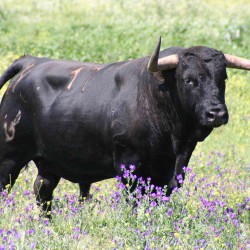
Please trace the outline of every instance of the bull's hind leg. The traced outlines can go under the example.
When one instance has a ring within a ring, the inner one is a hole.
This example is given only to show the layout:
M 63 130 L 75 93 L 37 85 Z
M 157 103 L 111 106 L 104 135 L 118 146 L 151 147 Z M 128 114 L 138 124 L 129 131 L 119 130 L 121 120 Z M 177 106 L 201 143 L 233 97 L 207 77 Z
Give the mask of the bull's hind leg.
M 14 155 L 11 155 L 7 158 L 5 158 L 0 161 L 0 191 L 7 189 L 9 192 L 10 190 L 14 184 L 22 168 L 24 167 L 27 162 L 23 162 L 20 160 Z
M 3 112 L 4 108 L 2 104 L 0 112 L 0 191 L 1 191 L 7 188 L 8 192 L 14 184 L 21 170 L 32 158 L 35 152 L 35 147 L 33 142 L 32 137 L 29 133 L 30 131 L 26 125 L 27 120 L 25 120 L 23 112 L 19 109 L 14 108 L 10 111 Z
M 41 216 L 44 216 L 48 218 L 51 218 L 51 203 L 53 196 L 53 192 L 56 187 L 59 183 L 60 177 L 53 174 L 49 172 L 49 167 L 47 163 L 41 158 L 34 160 L 36 165 L 38 169 L 38 174 L 34 183 L 34 192 L 36 196 L 37 204 L 41 209 Z
M 79 201 L 80 202 L 82 202 L 87 199 L 91 199 L 92 197 L 89 192 L 90 192 L 91 183 L 81 182 L 83 183 L 79 183 L 80 194 Z

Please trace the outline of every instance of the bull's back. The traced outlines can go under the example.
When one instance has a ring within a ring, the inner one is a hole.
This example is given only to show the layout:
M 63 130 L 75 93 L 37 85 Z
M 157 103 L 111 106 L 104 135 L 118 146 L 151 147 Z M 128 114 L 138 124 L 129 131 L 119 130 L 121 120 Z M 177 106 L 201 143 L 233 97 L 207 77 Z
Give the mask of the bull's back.
M 19 104 L 25 111 L 29 119 L 32 123 L 32 128 L 36 145 L 36 155 L 47 159 L 53 166 L 52 170 L 69 180 L 77 181 L 76 178 L 82 178 L 86 175 L 91 176 L 107 176 L 111 177 L 115 175 L 113 164 L 112 146 L 110 129 L 113 111 L 117 113 L 117 102 L 124 106 L 123 102 L 119 96 L 122 91 L 128 92 L 131 86 L 120 87 L 125 81 L 117 79 L 119 67 L 124 65 L 124 63 L 109 66 L 97 64 L 76 62 L 72 61 L 59 61 L 47 59 L 33 59 L 32 63 L 27 63 L 25 68 L 13 79 L 8 90 L 12 96 L 18 99 Z M 121 96 L 126 99 L 128 95 L 123 93 Z M 130 95 L 134 94 L 135 90 Z
M 86 175 L 93 176 L 113 176 L 114 172 L 112 161 L 112 154 L 105 141 L 103 135 L 106 131 L 107 127 L 107 121 L 106 117 L 107 107 L 104 100 L 100 100 L 103 95 L 107 105 L 109 97 L 103 92 L 110 92 L 103 86 L 99 89 L 102 79 L 98 80 L 97 76 L 101 71 L 103 66 L 95 64 L 61 61 L 47 61 L 33 66 L 32 70 L 22 75 L 22 79 L 19 79 L 22 73 L 13 80 L 12 86 L 15 86 L 13 93 L 19 98 L 21 96 L 20 103 L 26 110 L 32 121 L 37 148 L 37 155 L 45 158 L 54 165 L 53 170 L 68 179 L 75 181 L 77 177 Z

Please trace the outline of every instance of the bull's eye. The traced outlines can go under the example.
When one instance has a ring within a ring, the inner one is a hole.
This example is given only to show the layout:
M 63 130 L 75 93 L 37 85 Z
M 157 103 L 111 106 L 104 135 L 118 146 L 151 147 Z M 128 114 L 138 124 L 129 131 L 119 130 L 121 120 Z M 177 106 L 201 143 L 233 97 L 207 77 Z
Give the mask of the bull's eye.
M 189 78 L 185 78 L 184 80 L 185 84 L 192 85 L 193 83 L 193 81 Z

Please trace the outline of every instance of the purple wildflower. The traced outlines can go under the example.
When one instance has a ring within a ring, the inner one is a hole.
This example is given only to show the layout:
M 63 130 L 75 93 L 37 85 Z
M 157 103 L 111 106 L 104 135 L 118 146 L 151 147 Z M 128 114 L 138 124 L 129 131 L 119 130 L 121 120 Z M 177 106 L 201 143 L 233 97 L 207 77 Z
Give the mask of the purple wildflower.
M 121 180 L 121 177 L 119 176 L 117 176 L 115 177 L 118 182 L 122 181 Z
M 146 183 L 145 182 L 141 176 L 140 178 L 139 176 L 138 181 L 140 184 L 140 185 L 145 186 Z
M 122 171 L 126 170 L 126 168 L 124 164 L 121 164 L 120 167 Z
M 135 165 L 130 165 L 129 167 L 132 172 L 135 171 L 136 168 Z
M 170 217 L 171 216 L 173 212 L 173 208 L 170 207 L 167 212 L 167 216 Z
M 78 234 L 79 232 L 80 234 L 80 228 L 79 227 L 75 227 L 74 230 L 74 232 Z
M 30 229 L 27 229 L 25 233 L 26 233 L 26 235 L 30 236 L 31 235 L 35 232 L 34 228 Z
M 151 198 L 155 198 L 156 196 L 156 194 L 155 193 L 151 193 L 150 196 Z
M 30 247 L 31 249 L 35 249 L 36 247 L 36 242 L 32 242 Z
M 15 246 L 12 240 L 11 240 L 9 244 L 9 250 L 14 250 L 15 248 Z
M 161 200 L 163 201 L 161 202 L 169 202 L 170 201 L 170 197 L 168 196 L 162 196 Z
M 153 200 L 150 204 L 151 207 L 156 207 L 157 205 L 158 204 L 154 201 Z
M 28 196 L 32 193 L 28 190 L 25 190 L 24 192 L 24 196 Z
M 127 179 L 127 177 L 128 179 L 130 175 L 130 171 L 128 170 L 124 170 L 123 175 L 123 177 Z
M 177 175 L 178 184 L 179 182 L 180 184 L 183 183 L 183 179 L 181 174 L 179 175 Z
M 135 175 L 131 174 L 130 176 L 132 180 L 134 180 L 138 177 Z
M 194 173 L 193 171 L 190 176 L 190 181 L 193 182 L 196 175 L 195 171 Z
M 127 187 L 121 182 L 119 182 L 117 186 L 118 189 L 123 190 Z
M 184 172 L 188 173 L 192 172 L 192 169 L 189 167 L 185 167 L 184 165 L 183 170 Z
M 44 223 L 47 227 L 49 223 L 49 221 L 50 220 L 46 219 L 45 218 Z
M 51 235 L 51 231 L 49 229 L 45 229 L 45 234 L 46 232 L 47 236 L 50 236 Z

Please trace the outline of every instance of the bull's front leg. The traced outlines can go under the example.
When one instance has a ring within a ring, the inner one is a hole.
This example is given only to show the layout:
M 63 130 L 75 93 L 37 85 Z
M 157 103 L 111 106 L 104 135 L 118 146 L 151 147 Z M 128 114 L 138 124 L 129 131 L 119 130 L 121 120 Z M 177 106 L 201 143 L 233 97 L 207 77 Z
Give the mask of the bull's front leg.
M 179 183 L 177 178 L 180 174 L 182 176 L 182 180 L 184 180 L 185 176 L 183 169 L 184 166 L 187 167 L 192 154 L 196 146 L 198 141 L 202 141 L 212 132 L 212 128 L 209 128 L 197 126 L 193 130 L 190 134 L 190 135 L 187 141 L 183 143 L 179 142 L 177 147 L 177 149 L 179 145 L 179 148 L 176 160 L 173 178 L 170 181 L 168 186 L 170 191 L 169 192 L 171 193 L 174 187 L 181 187 L 183 183 Z
M 177 156 L 176 160 L 174 173 L 173 177 L 169 183 L 168 186 L 170 194 L 175 187 L 181 187 L 182 185 L 182 181 L 181 184 L 178 180 L 178 179 L 180 175 L 183 181 L 185 177 L 185 174 L 183 168 L 184 166 L 187 167 L 192 154 L 197 144 L 197 141 L 193 140 L 190 140 L 183 146 Z

